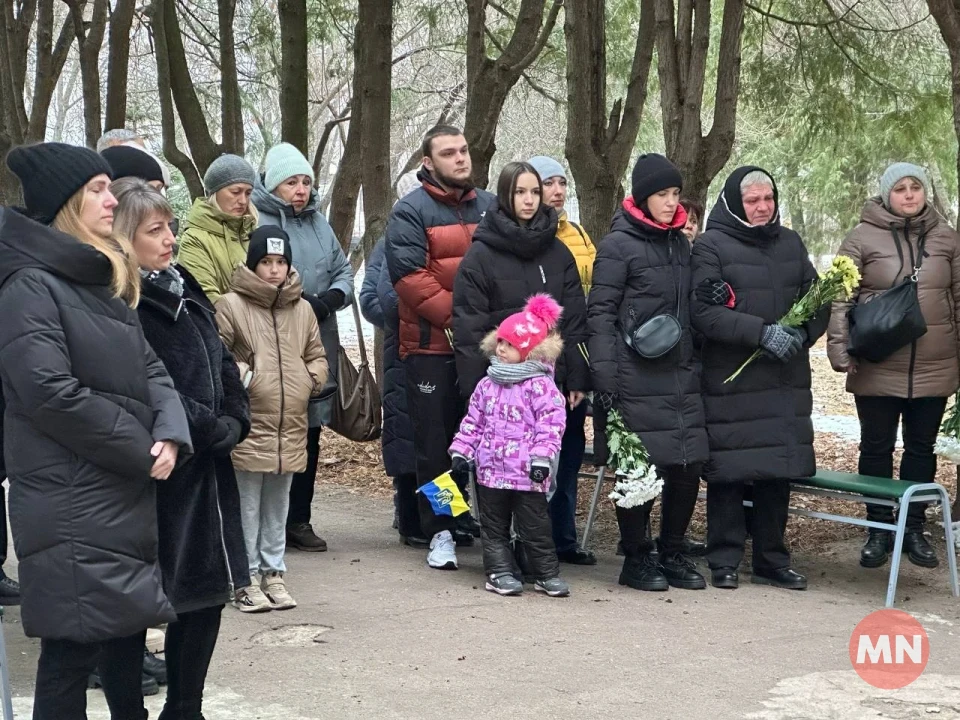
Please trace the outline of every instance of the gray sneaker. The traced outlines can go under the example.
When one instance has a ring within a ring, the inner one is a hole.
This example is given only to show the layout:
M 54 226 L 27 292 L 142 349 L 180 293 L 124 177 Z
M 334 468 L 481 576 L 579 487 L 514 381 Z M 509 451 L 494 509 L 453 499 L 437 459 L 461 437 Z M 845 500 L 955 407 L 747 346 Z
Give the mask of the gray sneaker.
M 558 577 L 541 580 L 537 580 L 534 585 L 535 590 L 546 594 L 550 597 L 567 597 L 570 593 L 570 589 L 568 584 L 563 580 Z
M 501 574 L 489 575 L 486 580 L 485 589 L 503 596 L 521 595 L 523 588 L 522 583 L 509 573 L 503 573 Z

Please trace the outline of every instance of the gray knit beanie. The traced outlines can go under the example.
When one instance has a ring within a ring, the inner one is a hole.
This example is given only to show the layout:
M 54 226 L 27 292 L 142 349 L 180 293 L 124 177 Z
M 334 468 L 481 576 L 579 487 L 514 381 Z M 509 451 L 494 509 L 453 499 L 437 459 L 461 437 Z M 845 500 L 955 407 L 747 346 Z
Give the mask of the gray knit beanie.
M 553 158 L 545 156 L 534 156 L 527 161 L 536 170 L 542 181 L 546 180 L 553 177 L 561 177 L 568 179 L 564 168 L 562 164 Z
M 890 208 L 890 193 L 897 183 L 908 177 L 912 177 L 918 180 L 923 186 L 926 194 L 930 197 L 930 188 L 927 174 L 923 168 L 914 164 L 903 162 L 898 162 L 890 165 L 881 176 L 880 183 L 880 195 L 884 206 L 888 209 Z
M 210 165 L 203 178 L 204 188 L 207 197 L 212 197 L 217 191 L 236 183 L 244 183 L 254 187 L 256 179 L 256 173 L 253 167 L 243 158 L 232 154 L 224 154 L 219 157 Z
M 419 167 L 402 175 L 398 179 L 396 185 L 396 192 L 398 199 L 401 199 L 418 188 L 422 187 L 422 183 L 418 177 Z
M 279 185 L 289 178 L 298 175 L 309 175 L 312 184 L 314 177 L 313 168 L 301 152 L 294 145 L 287 143 L 280 143 L 269 150 L 265 159 L 264 187 L 267 191 L 272 193 Z

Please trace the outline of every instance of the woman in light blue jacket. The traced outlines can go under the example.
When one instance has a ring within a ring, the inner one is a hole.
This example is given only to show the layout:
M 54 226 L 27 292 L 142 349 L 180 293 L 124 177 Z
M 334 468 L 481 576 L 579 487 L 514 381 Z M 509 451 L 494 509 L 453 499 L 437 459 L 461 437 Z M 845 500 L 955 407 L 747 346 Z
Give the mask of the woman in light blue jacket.
M 319 209 L 320 199 L 313 185 L 314 177 L 311 165 L 299 150 L 287 143 L 281 143 L 267 152 L 264 175 L 258 177 L 252 197 L 260 216 L 260 225 L 278 225 L 288 233 L 293 254 L 293 264 L 301 278 L 305 299 L 311 304 L 319 324 L 321 337 L 330 367 L 329 381 L 318 401 L 311 403 L 307 451 L 308 463 L 306 470 L 295 475 L 291 486 L 289 511 L 287 521 L 287 545 L 306 551 L 320 552 L 328 550 L 326 542 L 315 533 L 310 521 L 318 461 L 321 427 L 329 424 L 336 391 L 340 342 L 336 313 L 353 302 L 353 271 L 330 225 Z

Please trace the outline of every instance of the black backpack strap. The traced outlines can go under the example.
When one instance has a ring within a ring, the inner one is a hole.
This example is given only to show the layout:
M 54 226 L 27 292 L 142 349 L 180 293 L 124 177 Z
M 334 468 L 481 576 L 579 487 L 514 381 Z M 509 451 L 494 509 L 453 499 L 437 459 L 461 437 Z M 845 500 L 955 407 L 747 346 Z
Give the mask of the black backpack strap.
M 587 237 L 583 230 L 578 224 L 568 220 L 569 224 L 574 227 L 583 240 L 587 243 Z

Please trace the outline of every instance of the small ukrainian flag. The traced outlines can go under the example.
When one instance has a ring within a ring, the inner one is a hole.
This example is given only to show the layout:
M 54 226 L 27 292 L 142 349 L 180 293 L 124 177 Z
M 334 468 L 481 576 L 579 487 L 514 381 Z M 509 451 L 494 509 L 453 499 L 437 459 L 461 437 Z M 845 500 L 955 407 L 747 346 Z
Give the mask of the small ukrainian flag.
M 469 508 L 460 490 L 448 472 L 418 488 L 417 492 L 422 493 L 429 501 L 435 514 L 456 517 L 463 513 L 468 512 Z

